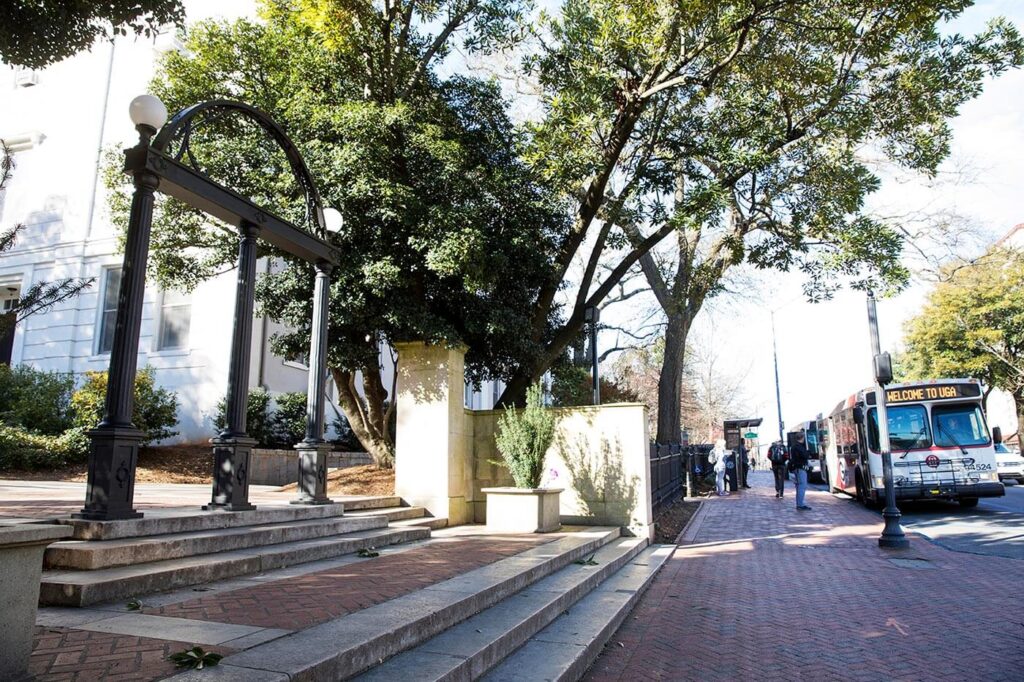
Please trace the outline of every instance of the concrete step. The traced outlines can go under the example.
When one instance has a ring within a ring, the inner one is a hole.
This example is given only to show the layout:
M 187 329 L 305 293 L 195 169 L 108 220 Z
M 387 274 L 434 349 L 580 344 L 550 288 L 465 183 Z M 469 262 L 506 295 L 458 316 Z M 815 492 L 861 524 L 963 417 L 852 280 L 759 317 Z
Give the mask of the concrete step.
M 580 559 L 591 555 L 619 536 L 619 528 L 594 528 L 569 534 L 553 541 L 429 587 L 225 657 L 215 671 L 218 680 L 287 679 L 291 682 L 346 679 L 363 672 L 379 662 L 418 645 L 451 627 L 483 611 Z M 170 678 L 180 682 L 201 679 L 193 671 Z
M 389 524 L 384 516 L 349 516 L 340 517 L 160 535 L 150 537 L 95 541 L 74 540 L 55 543 L 48 547 L 44 556 L 45 568 L 92 570 L 152 562 L 331 536 L 385 527 Z
M 397 496 L 375 496 L 357 497 L 337 496 L 339 503 L 343 504 L 346 511 L 354 511 L 395 507 L 403 506 L 403 500 Z
M 75 540 L 107 540 L 202 531 L 337 517 L 342 516 L 347 507 L 342 504 L 323 505 L 285 505 L 258 507 L 254 510 L 237 512 L 221 511 L 208 511 L 197 508 L 145 509 L 143 518 L 137 519 L 110 521 L 94 521 L 79 519 L 60 519 L 59 522 L 73 527 Z M 369 498 L 356 500 L 357 504 L 371 504 L 381 501 L 387 502 L 399 498 Z
M 434 530 L 439 530 L 448 526 L 448 519 L 445 517 L 436 517 L 424 516 L 426 517 L 409 519 L 394 522 L 390 523 L 392 527 L 425 527 Z
M 410 519 L 421 519 L 427 515 L 427 509 L 417 506 L 395 506 L 390 507 L 360 510 L 356 511 L 346 509 L 346 516 L 350 518 L 357 517 L 378 516 L 386 518 L 390 522 L 395 522 Z
M 605 580 L 613 575 L 647 546 L 647 539 L 619 538 L 599 549 L 589 559 L 596 563 L 571 564 L 501 602 L 449 629 L 414 648 L 396 656 L 356 678 L 362 682 L 388 682 L 399 679 L 413 679 L 433 682 L 476 679 L 513 652 Z
M 482 678 L 487 682 L 519 682 L 523 680 L 541 680 L 555 682 L 574 682 L 580 679 L 634 607 L 657 573 L 674 551 L 675 545 L 656 545 L 647 549 L 622 569 L 536 635 Z
M 152 593 L 236 577 L 352 553 L 364 548 L 380 547 L 429 537 L 430 530 L 425 528 L 382 528 L 340 535 L 216 553 L 91 571 L 43 571 L 39 604 L 59 606 L 83 606 L 106 601 L 126 599 Z

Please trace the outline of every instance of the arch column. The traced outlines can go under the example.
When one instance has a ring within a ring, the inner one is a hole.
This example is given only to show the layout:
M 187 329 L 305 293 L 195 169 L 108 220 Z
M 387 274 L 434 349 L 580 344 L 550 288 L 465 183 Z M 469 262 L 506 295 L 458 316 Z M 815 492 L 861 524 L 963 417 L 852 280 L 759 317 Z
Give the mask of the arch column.
M 307 426 L 304 440 L 297 444 L 299 473 L 298 484 L 298 497 L 290 504 L 329 504 L 334 502 L 327 497 L 326 487 L 327 467 L 327 454 L 332 447 L 323 440 L 326 379 L 326 357 L 328 338 L 328 315 L 331 265 L 321 262 L 316 264 L 316 273 L 313 303 L 313 319 L 308 366 L 309 370 L 307 397 Z
M 232 342 L 226 402 L 226 426 L 216 438 L 212 439 L 214 462 L 212 500 L 204 509 L 222 509 L 230 511 L 243 511 L 255 509 L 248 501 L 250 457 L 256 440 L 247 435 L 247 411 L 257 255 L 257 242 L 261 228 L 245 221 L 239 228 L 239 255 Z

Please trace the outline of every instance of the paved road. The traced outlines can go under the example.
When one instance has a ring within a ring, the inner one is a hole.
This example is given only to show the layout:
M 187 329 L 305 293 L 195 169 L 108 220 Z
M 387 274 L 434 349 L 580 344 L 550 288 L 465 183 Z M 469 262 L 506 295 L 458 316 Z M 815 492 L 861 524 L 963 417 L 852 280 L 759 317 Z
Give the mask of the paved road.
M 983 498 L 975 509 L 963 509 L 957 503 L 934 502 L 904 503 L 902 507 L 904 529 L 919 532 L 944 547 L 957 551 L 1019 559 L 1024 559 L 1024 485 L 1011 485 L 1006 487 L 1006 496 L 997 498 Z M 823 491 L 825 486 L 810 486 Z M 842 498 L 846 495 L 835 495 Z

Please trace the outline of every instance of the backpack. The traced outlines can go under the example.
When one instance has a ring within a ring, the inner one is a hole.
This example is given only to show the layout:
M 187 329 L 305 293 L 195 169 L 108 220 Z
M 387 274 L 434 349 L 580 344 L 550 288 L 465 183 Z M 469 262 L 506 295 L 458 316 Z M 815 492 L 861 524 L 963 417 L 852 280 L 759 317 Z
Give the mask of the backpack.
M 773 446 L 769 452 L 769 458 L 772 463 L 777 465 L 785 463 L 789 458 L 785 448 Z

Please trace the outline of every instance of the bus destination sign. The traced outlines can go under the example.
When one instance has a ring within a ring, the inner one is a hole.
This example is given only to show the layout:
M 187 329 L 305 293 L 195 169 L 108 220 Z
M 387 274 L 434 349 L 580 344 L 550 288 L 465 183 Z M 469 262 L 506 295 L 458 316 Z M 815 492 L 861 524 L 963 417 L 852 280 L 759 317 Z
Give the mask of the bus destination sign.
M 886 391 L 886 399 L 888 403 L 897 403 L 951 399 L 976 397 L 980 396 L 980 387 L 976 384 L 934 384 L 920 386 L 890 389 Z

